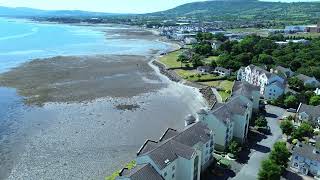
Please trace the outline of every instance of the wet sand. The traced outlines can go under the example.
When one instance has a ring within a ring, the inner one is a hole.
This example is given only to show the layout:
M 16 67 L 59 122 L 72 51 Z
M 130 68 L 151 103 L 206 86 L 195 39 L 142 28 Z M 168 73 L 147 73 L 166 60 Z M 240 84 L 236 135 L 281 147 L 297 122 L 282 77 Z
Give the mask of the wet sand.
M 166 85 L 160 81 L 158 76 L 154 74 L 153 69 L 147 64 L 149 58 L 142 56 L 118 56 L 93 56 L 71 57 L 58 57 L 47 59 L 34 60 L 5 73 L 0 75 L 0 86 L 16 88 L 19 94 L 27 98 L 24 100 L 29 104 L 42 105 L 47 102 L 78 102 L 89 101 L 103 97 L 130 97 L 145 93 L 154 91 Z

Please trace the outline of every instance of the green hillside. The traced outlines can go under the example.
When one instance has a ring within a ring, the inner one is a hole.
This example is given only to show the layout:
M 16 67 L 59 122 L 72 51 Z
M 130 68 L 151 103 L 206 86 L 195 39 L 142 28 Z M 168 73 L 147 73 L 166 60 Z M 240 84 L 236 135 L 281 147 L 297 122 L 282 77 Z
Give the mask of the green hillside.
M 320 2 L 307 2 L 291 3 L 269 2 L 264 2 L 252 0 L 230 0 L 228 1 L 211 1 L 191 3 L 179 6 L 175 8 L 166 11 L 149 14 L 147 15 L 149 16 L 166 18 L 171 17 L 177 17 L 200 18 L 206 20 L 255 20 L 257 21 L 262 20 L 287 21 L 301 23 L 301 22 L 312 23 L 316 22 L 320 17 Z

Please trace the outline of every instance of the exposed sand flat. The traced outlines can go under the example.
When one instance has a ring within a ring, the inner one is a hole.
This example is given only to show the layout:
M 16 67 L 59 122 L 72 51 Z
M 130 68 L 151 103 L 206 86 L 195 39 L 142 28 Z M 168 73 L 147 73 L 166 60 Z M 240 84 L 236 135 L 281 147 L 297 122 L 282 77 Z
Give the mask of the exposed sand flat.
M 150 92 L 165 86 L 154 73 L 152 68 L 147 64 L 148 60 L 145 56 L 130 56 L 94 56 L 72 57 L 58 57 L 42 60 L 34 60 L 12 70 L 6 73 L 0 75 L 0 86 L 12 87 L 17 89 L 19 94 L 26 97 L 26 102 L 32 104 L 36 104 L 40 105 L 46 102 L 73 102 L 90 101 L 97 98 L 104 97 L 131 97 L 143 93 Z

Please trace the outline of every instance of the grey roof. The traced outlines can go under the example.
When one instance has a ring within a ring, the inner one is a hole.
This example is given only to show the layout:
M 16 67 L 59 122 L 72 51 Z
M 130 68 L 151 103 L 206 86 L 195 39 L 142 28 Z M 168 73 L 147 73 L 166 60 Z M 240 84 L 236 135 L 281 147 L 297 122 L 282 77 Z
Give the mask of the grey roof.
M 171 129 L 167 130 L 165 134 L 161 137 L 159 142 L 153 143 L 150 145 L 145 143 L 139 151 L 137 155 L 140 156 L 148 155 L 152 159 L 159 169 L 165 168 L 168 164 L 168 162 L 172 162 L 178 158 L 178 157 L 182 157 L 186 159 L 191 159 L 196 152 L 196 150 L 192 147 L 196 144 L 200 142 L 205 143 L 210 140 L 210 130 L 205 123 L 201 122 L 196 122 L 188 127 L 182 131 L 178 133 Z M 149 148 L 152 147 L 154 148 Z
M 299 113 L 300 113 L 304 112 L 310 116 L 311 116 L 312 119 L 320 117 L 320 106 L 315 106 L 303 104 L 301 103 L 299 106 L 298 110 L 296 111 Z
M 286 68 L 281 66 L 277 66 L 276 69 L 280 71 L 281 71 L 281 72 L 286 74 L 288 72 L 292 73 L 292 70 L 290 68 Z
M 141 165 L 138 165 L 132 169 L 131 170 L 125 169 L 127 168 L 122 169 L 119 175 L 121 176 L 119 177 L 126 177 L 131 179 L 132 180 L 163 180 L 162 176 L 149 164 L 145 164 Z
M 248 107 L 246 102 L 243 101 L 240 96 L 239 96 L 231 98 L 226 104 L 221 105 L 220 104 L 218 108 L 213 108 L 211 111 L 211 113 L 224 123 L 226 123 L 229 121 L 231 121 L 231 117 L 236 114 L 243 115 L 246 111 Z
M 208 72 L 213 70 L 213 67 L 209 66 L 201 66 L 197 67 L 198 72 L 199 71 L 203 71 L 201 70 L 205 71 L 209 71 Z
M 313 152 L 315 148 L 314 146 L 301 143 L 300 142 L 300 146 L 296 146 L 294 149 L 293 154 L 301 156 L 311 160 L 320 161 L 320 154 L 317 154 Z
M 315 79 L 312 77 L 307 76 L 303 74 L 300 74 L 296 76 L 296 77 L 304 82 Z
M 247 82 L 236 81 L 234 84 L 232 92 L 232 96 L 239 96 L 241 95 L 246 97 L 250 99 L 251 99 L 253 95 L 251 95 L 255 92 L 259 93 L 260 89 L 258 86 L 256 86 L 252 85 Z
M 175 161 L 178 157 L 182 157 L 186 159 L 191 159 L 192 157 L 196 152 L 194 149 L 179 142 L 169 139 L 157 147 L 143 155 L 148 155 L 154 162 L 158 167 L 159 169 L 163 169 L 171 162 Z
M 205 123 L 201 122 L 196 122 L 198 123 L 193 124 L 189 127 L 184 130 L 176 136 L 172 138 L 174 139 L 173 140 L 177 141 L 188 146 L 192 147 L 199 142 L 206 143 L 210 140 L 210 134 L 211 130 L 209 129 Z
M 176 130 L 170 128 L 169 127 L 166 131 L 161 137 L 159 141 L 164 141 L 171 138 L 176 135 L 180 133 Z
M 277 81 L 274 82 L 269 85 L 274 85 L 282 89 L 285 89 L 285 85 Z

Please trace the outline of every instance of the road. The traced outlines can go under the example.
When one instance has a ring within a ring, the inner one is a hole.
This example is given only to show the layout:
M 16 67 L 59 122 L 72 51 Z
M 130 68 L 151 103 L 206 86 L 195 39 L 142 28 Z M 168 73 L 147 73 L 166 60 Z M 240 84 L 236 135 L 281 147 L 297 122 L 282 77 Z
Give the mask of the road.
M 263 160 L 267 157 L 274 143 L 280 138 L 281 138 L 282 134 L 279 124 L 279 118 L 281 118 L 285 112 L 285 110 L 281 108 L 267 105 L 266 108 L 268 125 L 269 125 L 271 131 L 271 135 L 269 135 L 264 139 L 261 141 L 257 143 L 256 147 L 253 147 L 251 151 L 250 158 L 247 164 L 243 166 L 243 167 L 240 171 L 233 179 L 236 180 L 254 180 L 258 179 L 257 177 L 259 170 L 262 159 Z
M 216 88 L 211 88 L 213 93 L 214 93 L 217 99 L 218 104 L 219 103 L 223 103 L 223 100 Z

